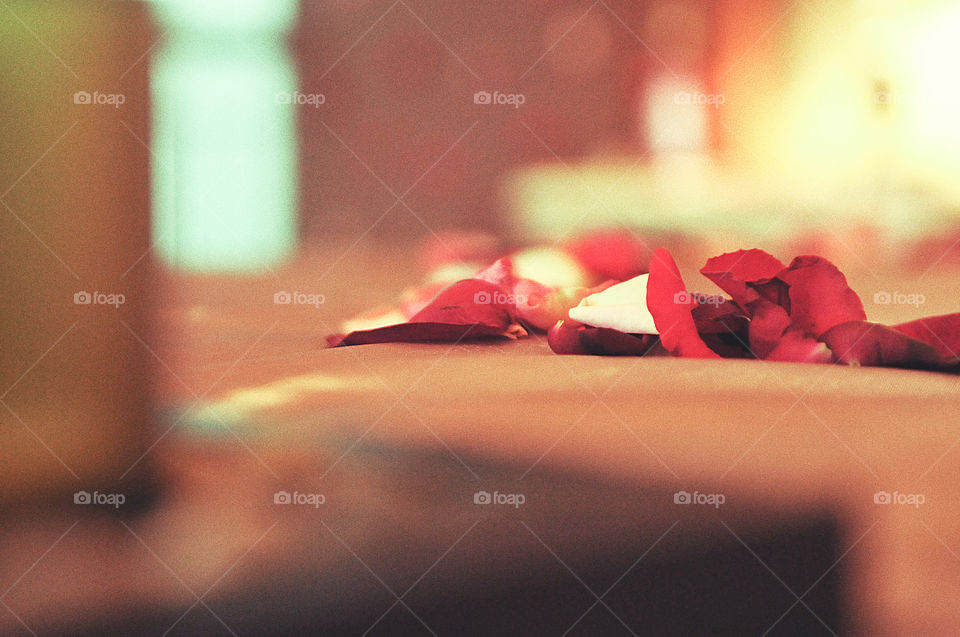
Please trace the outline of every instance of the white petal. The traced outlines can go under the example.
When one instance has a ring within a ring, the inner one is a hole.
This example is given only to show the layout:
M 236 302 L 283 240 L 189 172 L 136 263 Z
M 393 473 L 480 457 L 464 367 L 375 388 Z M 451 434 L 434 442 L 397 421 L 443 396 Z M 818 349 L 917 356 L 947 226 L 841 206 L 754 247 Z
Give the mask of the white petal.
M 625 333 L 642 334 L 658 334 L 657 330 L 646 303 L 646 287 L 649 274 L 644 274 L 610 287 L 598 293 L 585 297 L 578 306 L 570 309 L 568 313 L 570 319 L 592 326 L 614 329 Z

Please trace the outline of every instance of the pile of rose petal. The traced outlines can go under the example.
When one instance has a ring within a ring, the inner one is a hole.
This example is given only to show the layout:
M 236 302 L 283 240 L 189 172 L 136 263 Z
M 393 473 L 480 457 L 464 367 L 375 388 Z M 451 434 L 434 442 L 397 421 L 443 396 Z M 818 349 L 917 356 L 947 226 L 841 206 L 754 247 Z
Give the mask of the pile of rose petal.
M 456 277 L 468 266 L 445 263 L 429 285 L 408 290 L 398 308 L 381 309 L 343 323 L 343 334 L 327 337 L 331 346 L 394 342 L 457 342 L 482 339 L 518 339 L 535 332 L 546 332 L 550 347 L 558 354 L 628 355 L 668 355 L 699 358 L 757 358 L 770 361 L 836 363 L 960 372 L 960 313 L 923 318 L 890 327 L 867 321 L 861 299 L 847 284 L 846 278 L 832 263 L 818 256 L 798 256 L 788 266 L 762 250 L 740 250 L 709 259 L 700 272 L 727 295 L 706 295 L 688 291 L 673 257 L 663 248 L 651 253 L 636 239 L 623 233 L 597 233 L 558 248 L 532 248 L 501 258 L 470 276 Z

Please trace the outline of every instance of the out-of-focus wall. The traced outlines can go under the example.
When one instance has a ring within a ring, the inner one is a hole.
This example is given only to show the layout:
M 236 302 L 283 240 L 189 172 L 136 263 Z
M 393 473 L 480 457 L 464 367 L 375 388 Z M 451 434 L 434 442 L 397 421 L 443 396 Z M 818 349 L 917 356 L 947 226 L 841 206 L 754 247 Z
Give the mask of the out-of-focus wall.
M 325 104 L 301 108 L 302 196 L 303 223 L 307 240 L 320 240 L 331 234 L 360 235 L 383 216 L 372 235 L 418 234 L 451 226 L 498 229 L 501 204 L 497 197 L 497 184 L 507 169 L 532 161 L 570 161 L 604 150 L 641 154 L 646 146 L 637 130 L 637 106 L 644 77 L 663 71 L 662 52 L 648 50 L 649 35 L 641 32 L 649 3 L 630 0 L 607 0 L 597 3 L 568 0 L 472 0 L 452 3 L 433 0 L 352 0 L 340 2 L 306 2 L 302 3 L 302 20 L 294 45 L 302 77 L 301 92 L 324 94 Z M 475 92 L 522 94 L 522 105 L 475 104 Z

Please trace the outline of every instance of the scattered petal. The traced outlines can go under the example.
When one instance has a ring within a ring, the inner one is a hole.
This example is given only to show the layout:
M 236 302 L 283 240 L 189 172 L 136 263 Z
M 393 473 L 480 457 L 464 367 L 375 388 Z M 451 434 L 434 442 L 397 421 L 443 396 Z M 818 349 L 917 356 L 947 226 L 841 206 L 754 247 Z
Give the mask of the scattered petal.
M 761 297 L 757 288 L 771 281 L 785 268 L 784 264 L 763 250 L 751 249 L 727 253 L 709 259 L 700 272 L 730 295 L 734 301 L 743 307 Z
M 833 355 L 827 345 L 811 336 L 800 331 L 790 330 L 785 333 L 775 348 L 765 356 L 765 360 L 770 361 L 829 364 L 833 362 Z
M 818 336 L 837 324 L 866 319 L 862 303 L 857 294 L 848 286 L 846 278 L 832 263 L 820 257 L 814 256 L 801 256 L 794 259 L 790 266 L 778 274 L 777 278 L 789 285 L 790 306 L 789 311 L 793 327 Z
M 570 319 L 588 325 L 616 330 L 630 334 L 657 334 L 657 328 L 647 306 L 647 287 L 649 275 L 644 274 L 611 286 L 600 292 L 584 297 L 577 306 L 570 309 L 568 314 Z
M 343 337 L 335 335 L 328 338 L 328 343 L 332 346 L 354 345 L 389 342 L 454 342 L 464 339 L 499 337 L 515 338 L 526 334 L 522 327 L 516 324 L 511 315 L 513 307 L 509 302 L 509 295 L 498 286 L 476 279 L 469 279 L 453 284 L 445 289 L 426 307 L 405 323 L 350 333 Z
M 836 325 L 819 337 L 832 350 L 835 360 L 846 365 L 881 366 L 960 372 L 960 360 L 956 357 L 945 357 L 934 347 L 893 328 L 865 321 L 853 321 Z
M 918 340 L 926 343 L 936 348 L 941 355 L 948 358 L 960 356 L 960 313 L 950 314 L 924 318 L 902 324 L 891 326 L 896 330 Z
M 786 310 L 765 299 L 758 299 L 747 306 L 751 314 L 749 330 L 749 342 L 751 350 L 757 358 L 766 359 L 777 347 L 791 323 L 791 319 Z
M 412 343 L 417 342 L 439 342 L 448 343 L 469 340 L 497 338 L 515 338 L 519 335 L 515 326 L 510 326 L 506 329 L 495 326 L 476 324 L 458 324 L 423 322 L 410 322 L 369 330 L 351 332 L 345 336 L 332 335 L 326 339 L 330 347 L 398 342 Z
M 647 305 L 664 347 L 673 355 L 702 358 L 720 358 L 705 343 L 698 333 L 691 312 L 691 296 L 686 289 L 678 268 L 668 250 L 661 248 L 656 250 L 651 261 L 647 289 Z
M 577 323 L 573 321 L 558 321 L 558 323 L 548 331 L 548 343 L 553 351 L 558 354 L 625 356 L 635 356 L 656 353 L 660 339 L 655 335 L 640 335 L 628 334 L 615 330 L 594 327 Z

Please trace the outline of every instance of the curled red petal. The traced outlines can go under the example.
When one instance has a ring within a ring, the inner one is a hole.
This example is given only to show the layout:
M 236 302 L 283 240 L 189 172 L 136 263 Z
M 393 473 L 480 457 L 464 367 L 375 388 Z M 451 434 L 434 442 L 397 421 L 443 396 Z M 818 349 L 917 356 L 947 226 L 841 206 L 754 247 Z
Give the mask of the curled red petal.
M 833 354 L 826 344 L 807 334 L 799 331 L 791 330 L 783 334 L 775 348 L 766 355 L 764 359 L 771 361 L 829 364 L 833 362 Z
M 353 332 L 345 336 L 333 335 L 326 340 L 332 346 L 352 345 L 391 342 L 455 342 L 466 338 L 514 337 L 527 334 L 516 323 L 512 315 L 515 310 L 509 293 L 499 286 L 477 279 L 468 279 L 452 284 L 442 291 L 424 308 L 404 323 L 374 329 Z
M 700 272 L 730 295 L 734 301 L 744 307 L 762 296 L 756 288 L 771 281 L 785 268 L 784 264 L 767 252 L 757 249 L 751 249 L 727 253 L 709 259 Z
M 332 335 L 327 337 L 327 342 L 330 347 L 398 342 L 412 343 L 425 342 L 455 342 L 459 341 L 498 338 L 516 338 L 518 326 L 509 326 L 505 329 L 498 326 L 478 324 L 459 324 L 424 322 L 410 322 L 369 330 L 355 331 L 344 336 Z
M 720 358 L 706 344 L 700 336 L 691 313 L 691 296 L 687 291 L 675 261 L 667 250 L 660 248 L 655 251 L 650 263 L 650 271 L 647 287 L 647 305 L 659 333 L 662 344 L 672 355 L 701 358 Z
M 830 262 L 818 256 L 801 256 L 794 259 L 788 268 L 778 274 L 777 278 L 789 285 L 790 313 L 792 327 L 819 336 L 836 325 L 847 322 L 867 319 L 860 297 L 848 286 L 845 276 Z
M 758 299 L 748 306 L 751 316 L 749 331 L 749 342 L 751 350 L 757 358 L 766 359 L 778 346 L 791 323 L 791 319 L 786 310 L 780 306 L 763 299 Z
M 647 245 L 628 231 L 605 230 L 586 234 L 568 244 L 567 249 L 587 270 L 601 278 L 609 278 L 622 281 L 647 273 L 652 251 Z
M 937 349 L 940 354 L 948 358 L 960 356 L 960 313 L 943 315 L 923 318 L 910 322 L 892 326 L 892 328 L 912 338 L 928 344 Z
M 574 321 L 564 320 L 559 320 L 554 326 L 549 329 L 547 334 L 548 344 L 553 352 L 563 355 L 582 355 L 590 353 L 580 341 L 579 330 L 583 325 Z
M 944 356 L 934 347 L 893 328 L 865 321 L 851 321 L 834 326 L 819 337 L 832 350 L 835 360 L 848 365 L 881 366 L 947 371 L 960 373 L 960 358 Z
M 450 285 L 439 294 L 424 308 L 412 317 L 409 322 L 413 323 L 420 322 L 444 323 L 459 325 L 481 324 L 489 326 L 505 328 L 514 322 L 512 318 L 513 305 L 511 301 L 511 294 L 500 286 L 478 279 L 467 279 Z

